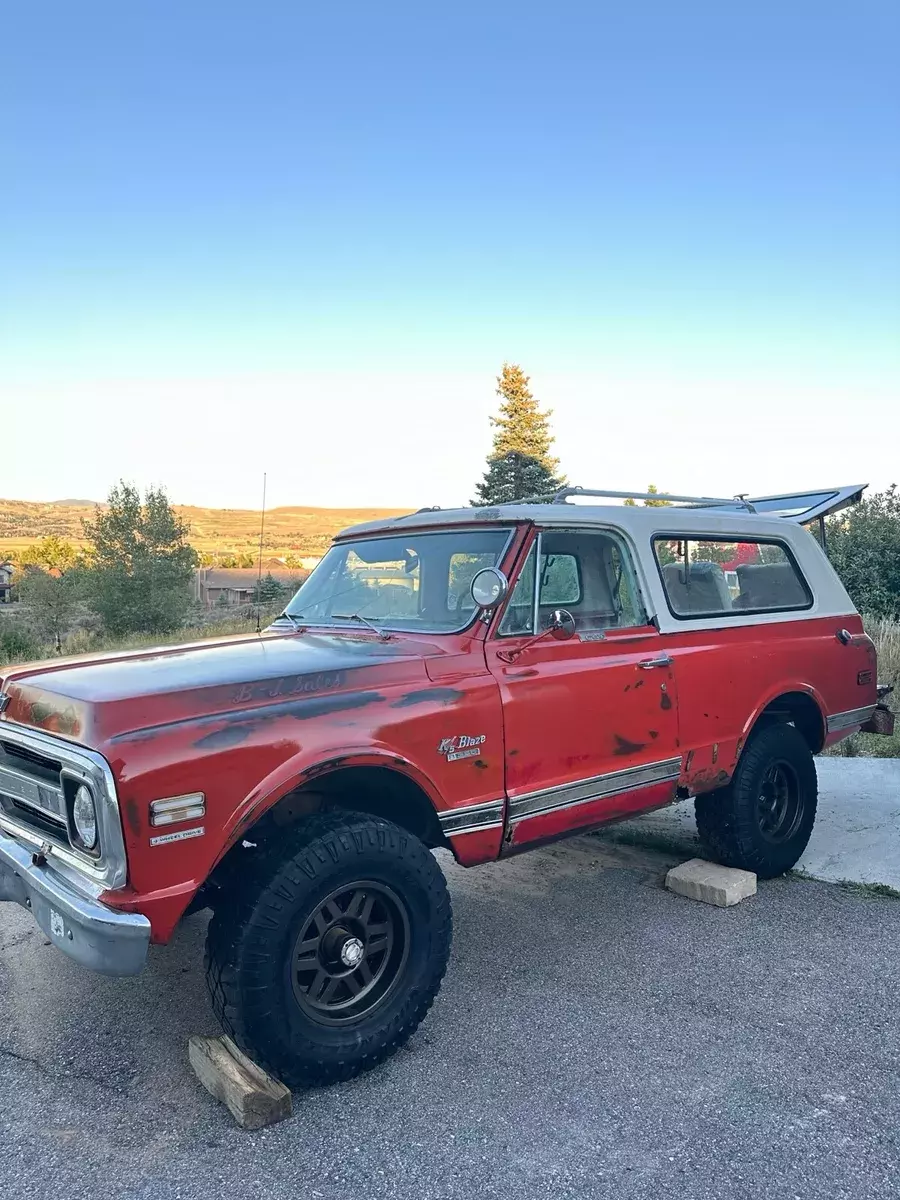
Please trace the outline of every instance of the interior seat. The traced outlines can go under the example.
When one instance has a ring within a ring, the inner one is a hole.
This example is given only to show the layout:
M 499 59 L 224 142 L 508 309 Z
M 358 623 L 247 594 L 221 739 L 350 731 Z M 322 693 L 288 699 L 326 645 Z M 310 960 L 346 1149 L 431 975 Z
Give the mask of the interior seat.
M 760 610 L 802 607 L 809 603 L 809 597 L 791 562 L 780 562 L 768 564 L 743 564 L 736 567 L 741 594 L 734 602 L 736 608 Z
M 732 600 L 723 569 L 720 564 L 703 560 L 692 562 L 686 573 L 684 565 L 677 563 L 666 564 L 663 568 L 664 583 L 673 609 L 678 615 L 715 614 L 732 611 Z

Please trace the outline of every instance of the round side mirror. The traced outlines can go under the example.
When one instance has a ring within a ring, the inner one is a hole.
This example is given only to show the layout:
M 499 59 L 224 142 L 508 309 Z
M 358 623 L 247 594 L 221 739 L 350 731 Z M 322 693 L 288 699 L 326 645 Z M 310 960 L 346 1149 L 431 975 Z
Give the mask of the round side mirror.
M 576 626 L 575 619 L 569 611 L 562 608 L 553 610 L 551 614 L 548 629 L 551 637 L 557 640 L 568 640 L 576 634 Z
M 471 585 L 471 596 L 477 608 L 485 609 L 494 607 L 504 599 L 508 591 L 509 585 L 506 576 L 496 568 L 483 568 L 473 577 Z

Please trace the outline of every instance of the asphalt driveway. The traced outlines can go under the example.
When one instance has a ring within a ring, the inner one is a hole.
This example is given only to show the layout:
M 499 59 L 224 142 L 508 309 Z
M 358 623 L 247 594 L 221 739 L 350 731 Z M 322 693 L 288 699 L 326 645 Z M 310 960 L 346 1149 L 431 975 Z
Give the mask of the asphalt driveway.
M 405 1051 L 352 1084 L 296 1096 L 293 1120 L 255 1134 L 244 1134 L 199 1086 L 186 1063 L 186 1040 L 191 1033 L 215 1032 L 199 968 L 205 917 L 190 917 L 171 946 L 154 950 L 147 972 L 133 980 L 108 980 L 83 972 L 48 946 L 25 912 L 0 904 L 0 1194 L 7 1200 L 28 1196 L 145 1198 L 375 1198 L 592 1196 L 682 1198 L 895 1197 L 900 1189 L 900 1031 L 898 1025 L 900 901 L 861 897 L 837 886 L 789 879 L 761 884 L 758 896 L 729 911 L 713 909 L 664 892 L 660 876 L 675 858 L 586 836 L 496 867 L 464 872 L 448 862 L 457 931 L 452 965 L 437 1005 Z

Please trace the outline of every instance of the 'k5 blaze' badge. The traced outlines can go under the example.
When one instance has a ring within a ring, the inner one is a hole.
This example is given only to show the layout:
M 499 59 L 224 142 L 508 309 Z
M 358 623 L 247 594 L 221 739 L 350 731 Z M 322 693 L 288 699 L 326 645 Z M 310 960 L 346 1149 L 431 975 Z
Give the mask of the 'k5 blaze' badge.
M 477 757 L 480 753 L 480 748 L 486 740 L 486 735 L 482 734 L 477 736 L 459 735 L 442 739 L 438 747 L 438 753 L 446 758 L 450 762 L 468 758 Z

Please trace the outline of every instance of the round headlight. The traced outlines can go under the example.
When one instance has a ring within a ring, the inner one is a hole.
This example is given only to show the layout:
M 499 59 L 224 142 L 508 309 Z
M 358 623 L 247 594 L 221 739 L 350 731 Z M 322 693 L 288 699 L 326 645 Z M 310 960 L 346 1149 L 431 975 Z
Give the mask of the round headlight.
M 83 785 L 78 787 L 73 804 L 73 822 L 79 838 L 85 849 L 92 850 L 96 847 L 98 834 L 96 812 L 93 797 L 90 790 Z

